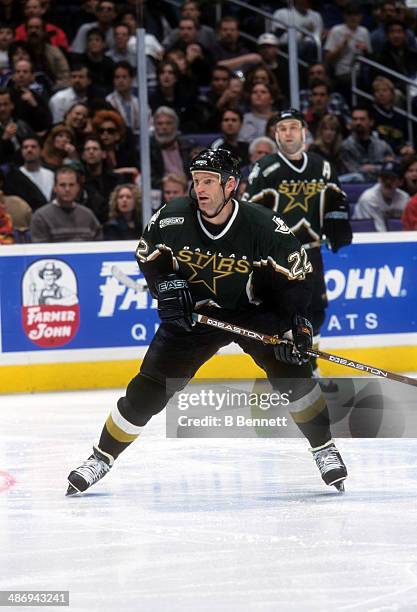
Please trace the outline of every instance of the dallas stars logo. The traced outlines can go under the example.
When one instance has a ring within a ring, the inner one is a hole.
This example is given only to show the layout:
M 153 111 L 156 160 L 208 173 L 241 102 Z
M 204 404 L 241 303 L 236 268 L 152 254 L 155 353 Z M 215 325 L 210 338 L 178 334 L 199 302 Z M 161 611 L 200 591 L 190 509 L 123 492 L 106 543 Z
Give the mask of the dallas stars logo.
M 216 253 L 200 265 L 188 262 L 187 265 L 191 268 L 193 273 L 187 280 L 190 283 L 201 283 L 207 287 L 214 295 L 217 295 L 217 281 L 222 278 L 233 274 L 233 271 L 226 271 L 218 269 L 216 259 Z
M 292 182 L 288 183 L 284 181 L 279 188 L 279 193 L 285 195 L 289 200 L 283 211 L 283 215 L 298 207 L 300 207 L 307 215 L 309 206 L 309 200 L 323 189 L 324 185 L 314 180 L 310 182 Z

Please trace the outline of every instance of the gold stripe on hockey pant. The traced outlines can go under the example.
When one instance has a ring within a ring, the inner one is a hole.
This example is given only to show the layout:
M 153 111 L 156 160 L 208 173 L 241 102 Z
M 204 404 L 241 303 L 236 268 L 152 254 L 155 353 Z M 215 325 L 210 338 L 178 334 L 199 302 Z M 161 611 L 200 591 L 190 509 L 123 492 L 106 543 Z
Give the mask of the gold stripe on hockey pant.
M 326 408 L 326 403 L 319 384 L 316 384 L 313 389 L 301 398 L 293 402 L 291 402 L 289 407 L 290 413 L 295 423 L 307 423 L 311 421 Z
M 111 413 L 108 418 L 105 425 L 108 432 L 113 438 L 119 442 L 126 443 L 131 443 L 139 436 L 143 428 L 144 427 L 137 426 L 131 423 L 124 418 L 116 406 Z

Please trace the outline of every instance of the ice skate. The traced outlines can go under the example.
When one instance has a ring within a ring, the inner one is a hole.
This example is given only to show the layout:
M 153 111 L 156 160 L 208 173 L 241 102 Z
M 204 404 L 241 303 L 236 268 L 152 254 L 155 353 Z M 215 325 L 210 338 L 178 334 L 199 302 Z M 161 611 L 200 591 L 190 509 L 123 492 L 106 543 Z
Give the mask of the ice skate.
M 310 449 L 313 455 L 313 457 L 320 471 L 322 477 L 325 483 L 330 486 L 335 486 L 338 491 L 342 493 L 344 492 L 344 481 L 347 476 L 347 469 L 332 439 L 328 442 L 320 447 Z
M 65 495 L 69 496 L 84 492 L 94 484 L 104 477 L 110 470 L 114 462 L 113 457 L 93 446 L 93 454 L 77 468 L 71 471 L 68 477 L 69 486 Z

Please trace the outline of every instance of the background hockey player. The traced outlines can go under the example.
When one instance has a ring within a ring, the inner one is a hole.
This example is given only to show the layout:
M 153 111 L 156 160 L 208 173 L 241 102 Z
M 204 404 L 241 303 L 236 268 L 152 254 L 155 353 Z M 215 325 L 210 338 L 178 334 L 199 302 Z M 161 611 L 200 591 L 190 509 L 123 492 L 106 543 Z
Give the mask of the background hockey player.
M 306 128 L 303 115 L 295 109 L 290 109 L 279 112 L 275 135 L 279 153 L 266 156 L 257 162 L 249 176 L 247 188 L 242 199 L 260 203 L 277 213 L 297 237 L 305 249 L 312 264 L 314 278 L 312 302 L 308 314 L 313 326 L 315 344 L 318 343 L 320 329 L 324 321 L 327 302 L 323 265 L 320 246 L 324 234 L 333 252 L 337 252 L 342 246 L 350 244 L 352 239 L 347 198 L 340 188 L 336 174 L 330 163 L 324 160 L 317 154 L 305 152 Z
M 161 324 L 152 341 L 143 361 L 140 371 L 127 386 L 126 395 L 120 399 L 106 421 L 98 445 L 89 459 L 69 474 L 68 495 L 83 492 L 107 473 L 120 453 L 135 440 L 151 417 L 161 411 L 175 392 L 185 387 L 200 367 L 222 347 L 234 341 L 264 369 L 274 389 L 291 379 L 292 401 L 289 407 L 293 418 L 310 443 L 314 457 L 325 482 L 340 487 L 348 472 L 331 438 L 327 408 L 319 386 L 311 376 L 309 358 L 302 355 L 312 344 L 312 328 L 305 314 L 311 295 L 311 264 L 296 238 L 275 214 L 264 207 L 238 201 L 234 198 L 239 182 L 239 164 L 228 150 L 204 150 L 193 161 L 190 169 L 193 179 L 192 197 L 178 198 L 162 208 L 151 218 L 137 247 L 137 259 L 153 295 L 157 300 Z M 239 325 L 272 334 L 292 333 L 293 342 L 272 347 L 244 337 L 238 339 L 229 332 L 194 323 L 192 317 L 193 310 Z

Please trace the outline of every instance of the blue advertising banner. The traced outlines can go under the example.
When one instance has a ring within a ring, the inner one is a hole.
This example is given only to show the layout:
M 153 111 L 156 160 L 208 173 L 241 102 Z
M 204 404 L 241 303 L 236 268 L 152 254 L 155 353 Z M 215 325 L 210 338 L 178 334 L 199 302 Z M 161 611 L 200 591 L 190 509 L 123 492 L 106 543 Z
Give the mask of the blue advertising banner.
M 0 273 L 1 351 L 3 355 L 27 351 L 41 353 L 46 350 L 91 349 L 148 346 L 158 324 L 156 306 L 145 287 L 145 281 L 140 274 L 133 254 L 136 244 L 131 242 L 60 245 L 26 245 L 1 248 L 0 253 Z M 322 337 L 330 339 L 346 337 L 355 348 L 355 337 L 375 338 L 385 334 L 404 334 L 417 333 L 417 233 L 406 232 L 402 234 L 362 237 L 359 241 L 335 254 L 323 249 L 329 304 L 325 323 L 322 329 Z M 141 291 L 126 287 L 113 273 L 117 269 L 145 288 Z
M 21 255 L 0 257 L 1 299 L 1 344 L 3 353 L 19 351 L 41 351 L 45 349 L 84 349 L 89 348 L 143 346 L 148 345 L 154 334 L 159 319 L 149 291 L 138 292 L 128 288 L 119 282 L 112 273 L 113 266 L 145 285 L 133 256 L 133 247 L 131 253 L 118 252 L 66 253 L 49 255 Z
M 325 323 L 322 329 L 322 337 L 410 333 L 417 331 L 417 242 L 378 242 L 366 244 L 356 243 L 333 255 L 328 249 L 323 249 L 326 284 L 329 303 Z

